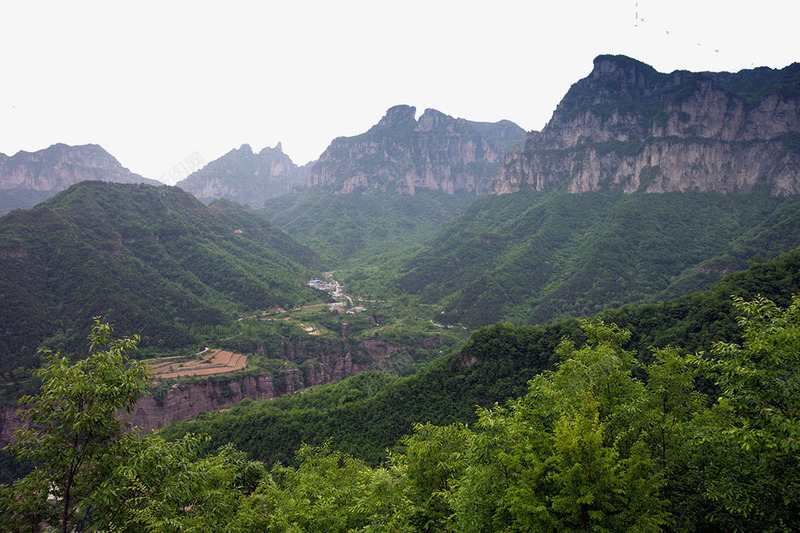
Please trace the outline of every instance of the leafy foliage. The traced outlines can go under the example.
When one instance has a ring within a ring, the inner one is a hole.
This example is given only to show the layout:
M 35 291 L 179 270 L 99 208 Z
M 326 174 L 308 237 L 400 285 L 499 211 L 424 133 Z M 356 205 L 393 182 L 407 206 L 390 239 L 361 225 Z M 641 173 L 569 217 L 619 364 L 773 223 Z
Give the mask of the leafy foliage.
M 40 439 L 23 438 L 14 450 L 47 466 L 0 492 L 1 525 L 10 532 L 48 522 L 66 532 L 92 529 L 138 531 L 619 531 L 727 530 L 794 531 L 800 503 L 799 429 L 797 349 L 800 344 L 800 295 L 784 310 L 767 299 L 736 300 L 743 343 L 717 342 L 710 354 L 685 355 L 672 347 L 654 349 L 644 380 L 636 376 L 637 355 L 626 348 L 633 334 L 599 319 L 582 323 L 584 344 L 563 337 L 557 349 L 558 365 L 531 378 L 526 395 L 479 411 L 476 425 L 416 423 L 397 452 L 389 454 L 381 466 L 370 466 L 327 443 L 317 447 L 301 445 L 293 467 L 276 464 L 270 469 L 227 446 L 205 456 L 199 454 L 202 439 L 191 435 L 169 442 L 158 433 L 145 437 L 122 432 L 112 409 L 129 404 L 144 385 L 139 365 L 125 370 L 121 350 L 134 347 L 131 340 L 109 341 L 109 327 L 96 323 L 92 355 L 72 367 L 57 359 L 42 371 L 48 377 L 40 395 L 30 398 L 32 419 L 47 422 Z M 96 367 L 94 388 L 77 387 L 83 393 L 97 393 L 97 404 L 65 392 L 66 380 Z M 70 452 L 53 458 L 52 448 L 91 441 L 91 452 L 82 454 L 77 468 Z M 720 395 L 708 398 L 694 387 L 699 376 L 715 380 Z M 98 433 L 88 441 L 71 437 L 93 431 L 88 421 L 100 420 Z M 374 398 L 394 384 L 374 377 L 378 385 Z M 326 398 L 306 400 L 307 406 L 325 405 Z M 480 341 L 473 340 L 472 355 L 480 353 Z M 484 335 L 490 344 L 498 335 Z
M 137 338 L 111 339 L 111 327 L 96 320 L 92 328 L 89 357 L 72 365 L 58 354 L 48 354 L 49 363 L 38 372 L 44 382 L 40 394 L 22 398 L 21 402 L 27 406 L 22 416 L 29 425 L 16 432 L 16 442 L 9 448 L 20 458 L 32 462 L 37 468 L 15 486 L 16 497 L 25 500 L 18 518 L 34 527 L 38 521 L 48 522 L 64 531 L 84 531 L 92 528 L 97 517 L 93 515 L 102 504 L 96 501 L 98 489 L 124 455 L 129 442 L 116 411 L 131 409 L 145 389 L 148 375 L 146 365 L 134 362 L 128 369 L 122 368 L 128 353 L 136 347 Z M 16 512 L 6 515 L 12 521 Z M 47 503 L 51 496 L 56 505 Z

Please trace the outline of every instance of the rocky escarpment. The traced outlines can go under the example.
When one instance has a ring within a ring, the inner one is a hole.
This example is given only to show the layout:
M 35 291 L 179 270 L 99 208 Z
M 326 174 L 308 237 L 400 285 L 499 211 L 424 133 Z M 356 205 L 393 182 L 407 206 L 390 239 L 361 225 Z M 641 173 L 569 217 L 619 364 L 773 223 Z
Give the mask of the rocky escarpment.
M 386 357 L 400 349 L 400 345 L 377 339 L 367 339 L 346 349 L 344 343 L 331 343 L 319 341 L 310 341 L 296 345 L 284 344 L 282 356 L 286 361 L 285 370 L 274 376 L 246 376 L 232 380 L 219 379 L 201 383 L 175 383 L 167 390 L 142 398 L 128 418 L 131 424 L 148 432 L 170 423 L 189 419 L 200 413 L 221 409 L 236 405 L 245 399 L 258 399 L 273 398 L 286 394 L 293 394 L 304 388 L 336 382 L 369 369 L 390 370 L 391 364 Z
M 55 144 L 46 149 L 35 152 L 20 151 L 11 157 L 0 153 L 0 189 L 3 199 L 0 203 L 0 214 L 16 208 L 25 208 L 30 207 L 81 181 L 104 181 L 120 183 L 147 183 L 153 185 L 162 185 L 159 182 L 145 178 L 124 168 L 115 158 L 98 145 L 69 146 L 64 144 Z
M 376 190 L 412 194 L 420 188 L 444 191 L 451 194 L 460 191 L 479 194 L 487 193 L 491 180 L 499 168 L 503 154 L 524 140 L 524 131 L 512 122 L 480 123 L 454 118 L 432 109 L 426 110 L 419 119 L 415 120 L 416 108 L 405 105 L 390 108 L 377 125 L 359 136 L 336 138 L 310 170 L 309 185 L 328 187 L 338 192 L 349 193 L 359 190 Z
M 131 413 L 120 413 L 131 425 L 141 428 L 143 432 L 149 432 L 171 423 L 189 419 L 203 412 L 223 409 L 236 405 L 245 399 L 266 399 L 294 393 L 304 388 L 336 382 L 369 369 L 391 370 L 393 364 L 390 357 L 403 345 L 378 339 L 368 339 L 355 343 L 345 343 L 346 337 L 343 331 L 343 342 L 311 340 L 293 345 L 286 342 L 282 348 L 282 355 L 286 362 L 285 368 L 274 376 L 264 375 L 247 375 L 235 378 L 220 377 L 204 382 L 174 382 L 165 389 L 163 384 L 155 383 L 151 394 L 140 399 Z M 0 404 L 0 446 L 12 441 L 14 431 L 23 425 L 19 406 Z M 434 339 L 421 343 L 427 348 L 439 342 Z
M 529 188 L 538 190 L 563 185 L 571 192 L 595 191 L 607 188 L 649 192 L 711 191 L 725 193 L 748 192 L 759 186 L 769 187 L 774 195 L 800 194 L 800 64 L 796 63 L 781 70 L 763 68 L 735 73 L 694 73 L 683 71 L 663 74 L 644 64 L 623 56 L 601 56 L 595 59 L 592 73 L 572 87 L 557 108 L 551 120 L 541 132 L 529 132 L 523 149 L 507 155 L 492 187 L 492 193 L 503 194 Z
M 283 151 L 279 142 L 275 148 L 265 148 L 255 155 L 248 144 L 233 150 L 177 183 L 178 187 L 192 194 L 197 198 L 207 203 L 217 199 L 228 199 L 260 208 L 266 199 L 290 192 L 304 184 L 306 177 L 305 167 L 298 167 Z

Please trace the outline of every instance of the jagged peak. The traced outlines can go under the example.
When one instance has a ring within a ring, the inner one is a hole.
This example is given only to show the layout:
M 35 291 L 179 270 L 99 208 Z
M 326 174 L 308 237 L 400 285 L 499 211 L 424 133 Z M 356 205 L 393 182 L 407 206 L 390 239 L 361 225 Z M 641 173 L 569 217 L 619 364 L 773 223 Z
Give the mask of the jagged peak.
M 409 122 L 416 122 L 416 109 L 414 106 L 404 105 L 396 105 L 396 106 L 389 108 L 384 116 L 377 125 L 390 125 L 401 124 Z
M 417 129 L 421 131 L 429 131 L 441 125 L 443 121 L 452 122 L 456 120 L 452 117 L 435 109 L 427 108 L 419 119 Z
M 282 143 L 278 142 L 276 146 L 273 148 L 268 147 L 264 147 L 257 155 L 262 156 L 270 155 L 274 153 L 278 155 L 285 155 L 282 149 Z
M 594 67 L 592 73 L 592 77 L 598 77 L 605 74 L 612 74 L 620 70 L 633 69 L 638 69 L 652 73 L 657 73 L 656 69 L 649 65 L 633 58 L 623 55 L 618 55 L 604 54 L 596 57 L 593 62 Z
M 242 144 L 238 151 L 244 154 L 249 155 L 253 155 L 253 153 L 252 149 L 250 145 L 245 143 L 246 144 Z

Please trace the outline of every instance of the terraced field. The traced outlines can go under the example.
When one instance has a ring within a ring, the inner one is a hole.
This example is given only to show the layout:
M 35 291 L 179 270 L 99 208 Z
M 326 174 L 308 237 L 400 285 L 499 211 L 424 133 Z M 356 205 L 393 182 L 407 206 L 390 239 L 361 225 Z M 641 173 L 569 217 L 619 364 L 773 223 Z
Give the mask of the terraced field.
M 159 362 L 150 365 L 152 376 L 156 379 L 172 379 L 181 377 L 204 376 L 227 373 L 245 369 L 247 356 L 227 351 L 206 349 L 202 353 L 202 358 L 171 358 L 167 360 L 158 360 Z

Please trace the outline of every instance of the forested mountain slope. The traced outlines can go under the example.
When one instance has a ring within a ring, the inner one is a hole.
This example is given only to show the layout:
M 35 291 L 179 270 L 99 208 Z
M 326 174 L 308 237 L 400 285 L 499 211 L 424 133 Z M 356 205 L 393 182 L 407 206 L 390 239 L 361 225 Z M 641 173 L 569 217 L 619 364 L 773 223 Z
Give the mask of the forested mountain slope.
M 253 457 L 268 461 L 292 461 L 294 452 L 303 443 L 321 445 L 330 439 L 332 446 L 374 463 L 385 459 L 385 449 L 394 446 L 399 438 L 411 432 L 414 423 L 448 424 L 455 422 L 475 422 L 475 406 L 491 407 L 494 403 L 524 395 L 530 378 L 557 363 L 556 347 L 566 335 L 580 344 L 583 337 L 577 320 L 568 319 L 545 326 L 517 326 L 498 324 L 477 330 L 460 350 L 442 357 L 427 368 L 410 377 L 387 381 L 379 376 L 365 375 L 298 396 L 241 405 L 227 412 L 205 415 L 202 419 L 165 428 L 168 435 L 177 436 L 187 431 L 206 432 L 212 437 L 211 448 L 230 442 Z M 740 331 L 736 323 L 732 294 L 749 300 L 759 295 L 772 299 L 780 306 L 788 305 L 792 294 L 800 292 L 800 248 L 775 259 L 726 276 L 710 290 L 654 304 L 628 306 L 599 314 L 603 321 L 631 330 L 632 335 L 625 347 L 643 362 L 650 362 L 652 348 L 678 347 L 689 352 L 708 350 L 715 341 L 740 341 Z
M 310 189 L 268 200 L 263 211 L 267 218 L 299 242 L 309 247 L 326 259 L 330 268 L 341 268 L 352 264 L 367 265 L 383 270 L 392 268 L 379 258 L 386 255 L 406 254 L 408 250 L 416 250 L 427 240 L 433 236 L 448 222 L 457 216 L 476 198 L 473 194 L 449 194 L 439 191 L 419 190 L 414 196 L 396 193 L 338 194 L 317 188 Z M 375 278 L 381 278 L 380 272 L 374 272 Z
M 743 269 L 753 257 L 770 258 L 800 245 L 800 197 L 776 197 L 763 190 L 744 195 L 705 193 L 624 194 L 620 191 L 591 192 L 570 194 L 556 190 L 545 192 L 533 191 L 479 198 L 401 268 L 398 290 L 419 295 L 423 300 L 445 304 L 442 320 L 474 327 L 508 319 L 516 323 L 540 323 L 570 316 L 588 316 L 606 308 L 634 302 L 652 301 L 704 289 L 726 272 Z
M 316 255 L 238 204 L 220 202 L 207 206 L 175 187 L 82 182 L 29 210 L 12 212 L 0 219 L 0 296 L 0 368 L 38 367 L 35 351 L 44 341 L 51 350 L 64 349 L 69 352 L 82 348 L 92 316 L 100 316 L 116 325 L 118 331 L 141 334 L 143 347 L 176 348 L 194 343 L 193 326 L 229 323 L 238 312 L 289 306 L 320 297 L 304 285 L 312 273 Z

